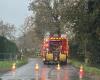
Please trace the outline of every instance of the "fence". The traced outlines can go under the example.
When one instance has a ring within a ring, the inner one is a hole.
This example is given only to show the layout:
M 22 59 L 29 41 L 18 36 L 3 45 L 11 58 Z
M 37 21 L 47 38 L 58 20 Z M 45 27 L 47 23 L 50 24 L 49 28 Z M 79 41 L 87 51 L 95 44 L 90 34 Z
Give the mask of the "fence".
M 0 60 L 12 60 L 16 59 L 16 54 L 14 53 L 0 53 Z

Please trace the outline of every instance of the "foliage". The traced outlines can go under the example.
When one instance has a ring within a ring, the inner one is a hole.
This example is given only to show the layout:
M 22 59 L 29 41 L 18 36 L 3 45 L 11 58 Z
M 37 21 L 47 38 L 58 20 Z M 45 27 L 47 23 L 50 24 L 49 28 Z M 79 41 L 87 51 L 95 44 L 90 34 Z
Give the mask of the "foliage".
M 77 8 L 74 9 L 76 10 L 75 13 L 76 13 L 75 16 L 76 17 L 77 17 L 75 21 L 76 25 L 75 23 L 75 26 L 73 26 L 74 30 L 76 34 L 75 36 L 75 40 L 74 41 L 79 44 L 76 45 L 79 45 L 78 52 L 76 52 L 80 54 L 77 55 L 76 53 L 77 57 L 79 55 L 84 55 L 84 57 L 80 59 L 85 59 L 83 60 L 87 62 L 85 63 L 92 64 L 100 64 L 100 56 L 99 54 L 100 50 L 100 46 L 99 48 L 100 44 L 100 34 L 99 36 L 100 31 L 97 30 L 99 30 L 100 16 L 100 7 L 97 1 L 93 1 L 91 5 L 90 4 L 91 2 L 90 1 L 86 2 L 85 2 L 82 0 L 80 0 L 80 3 Z M 88 8 L 86 11 L 85 7 L 86 9 L 86 3 Z M 88 59 L 88 63 L 87 61 Z
M 10 58 L 11 55 L 13 57 L 14 59 L 14 57 L 17 53 L 18 52 L 18 48 L 17 48 L 16 44 L 10 41 L 4 37 L 0 36 L 0 59 L 8 58 L 6 59 Z
M 77 60 L 72 59 L 71 62 L 72 65 L 78 68 L 80 68 L 81 65 L 83 65 L 83 70 L 84 68 L 85 73 L 97 75 L 100 75 L 100 66 L 99 68 L 97 67 L 89 66 L 84 63 Z
M 14 34 L 15 36 L 15 26 L 8 23 L 4 23 L 4 21 L 2 20 L 0 20 L 0 36 L 3 36 L 10 39 L 10 40 L 14 40 L 15 39 Z
M 3 69 L 4 70 L 8 69 L 11 70 L 13 63 L 16 63 L 13 61 L 0 61 L 0 70 Z M 19 67 L 27 63 L 27 60 L 18 60 L 16 64 L 16 67 Z
M 71 21 L 71 17 L 68 15 L 70 15 L 69 11 L 70 13 L 71 6 L 66 4 L 71 4 L 73 8 L 74 6 L 73 2 L 72 0 L 67 2 L 63 0 L 58 0 L 60 1 L 56 0 L 52 1 L 54 0 L 36 0 L 32 2 L 31 1 L 29 8 L 35 15 L 34 21 L 35 25 L 35 30 L 39 37 L 43 37 L 45 33 L 46 34 L 47 32 L 54 33 L 63 33 L 67 32 L 65 30 L 66 25 L 68 29 L 69 28 L 71 27 L 69 26 L 67 26 L 67 24 L 69 20 L 69 17 Z
M 43 38 L 43 36 L 46 32 L 57 33 L 67 33 L 68 35 L 68 29 L 71 33 L 75 34 L 75 35 L 74 39 L 72 36 L 72 39 L 74 44 L 75 42 L 78 47 L 76 49 L 76 58 L 82 57 L 81 59 L 87 62 L 88 59 L 88 64 L 94 64 L 99 63 L 100 65 L 100 54 L 99 56 L 100 48 L 100 26 L 99 28 L 100 22 L 100 1 L 98 0 L 92 1 L 91 3 L 91 0 L 85 1 L 87 0 L 36 0 L 32 2 L 31 1 L 29 8 L 35 15 L 34 19 L 35 27 L 36 28 L 34 28 L 39 37 Z M 75 47 L 72 43 L 71 46 L 71 50 L 73 49 L 75 51 L 73 48 Z M 98 60 L 95 59 L 97 58 Z M 73 35 L 69 35 L 71 36 Z

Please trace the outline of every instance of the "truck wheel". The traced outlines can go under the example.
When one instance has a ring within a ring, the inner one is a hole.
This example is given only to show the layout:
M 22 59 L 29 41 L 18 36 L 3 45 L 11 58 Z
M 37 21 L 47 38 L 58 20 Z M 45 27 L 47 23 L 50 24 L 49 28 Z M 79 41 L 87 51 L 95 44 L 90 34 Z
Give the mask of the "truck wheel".
M 44 65 L 48 65 L 49 64 L 48 61 L 43 61 Z
M 61 63 L 64 65 L 67 65 L 67 60 Z
M 46 65 L 46 61 L 43 61 L 44 65 Z
M 67 61 L 66 62 L 65 60 L 64 65 L 67 65 Z

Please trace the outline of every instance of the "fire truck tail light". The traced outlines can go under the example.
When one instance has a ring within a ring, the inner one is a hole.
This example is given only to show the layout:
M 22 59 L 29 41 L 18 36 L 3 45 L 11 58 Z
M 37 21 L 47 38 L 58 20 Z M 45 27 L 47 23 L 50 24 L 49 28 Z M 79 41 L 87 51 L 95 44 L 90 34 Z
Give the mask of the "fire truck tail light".
M 49 38 L 52 40 L 54 38 Z
M 63 40 L 65 38 L 60 38 L 62 37 L 58 38 L 50 38 L 50 40 Z
M 55 38 L 58 40 L 60 38 Z

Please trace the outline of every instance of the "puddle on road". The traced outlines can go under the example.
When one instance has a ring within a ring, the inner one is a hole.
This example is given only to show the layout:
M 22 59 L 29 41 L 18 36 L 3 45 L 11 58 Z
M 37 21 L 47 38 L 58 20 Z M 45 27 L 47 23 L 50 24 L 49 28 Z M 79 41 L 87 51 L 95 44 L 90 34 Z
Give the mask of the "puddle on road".
M 8 80 L 37 80 L 32 78 L 33 79 L 23 79 L 17 78 L 19 79 L 5 79 Z M 1 78 L 0 78 L 0 80 L 6 80 Z M 40 80 L 42 79 L 37 79 Z
M 86 77 L 82 79 L 80 79 L 77 77 L 72 77 L 69 79 L 64 79 L 60 77 L 61 78 L 58 77 L 57 79 L 57 76 L 53 76 L 55 75 L 51 76 L 50 78 L 44 80 L 92 80 L 94 79 L 90 79 Z M 6 79 L 9 80 L 43 80 L 39 78 L 39 79 L 32 78 L 30 79 L 26 78 L 28 79 L 22 79 L 19 78 L 15 79 Z M 1 77 L 0 80 L 3 80 Z M 4 78 L 4 80 L 5 80 L 5 79 Z
M 0 79 L 0 80 L 92 80 L 92 79 L 90 79 L 88 77 L 84 77 L 83 79 L 79 79 L 79 76 L 77 74 L 74 73 L 76 75 L 72 75 L 68 73 L 70 71 L 71 72 L 71 69 L 68 68 L 67 69 L 65 68 L 60 70 L 60 71 L 58 71 L 55 69 L 55 66 L 52 67 L 52 66 L 49 66 L 50 71 L 48 70 L 48 67 L 46 67 L 41 70 L 41 75 L 36 75 L 34 77 L 32 75 L 31 76 L 28 76 L 28 75 L 23 75 L 26 76 L 23 78 L 23 76 L 19 76 L 15 78 L 12 78 L 12 79 Z M 37 76 L 38 78 L 35 78 Z M 41 76 L 44 76 L 44 77 L 41 77 Z M 48 73 L 47 72 L 48 71 Z M 47 75 L 47 77 L 46 76 Z M 66 70 L 67 70 L 67 71 Z M 27 76 L 28 76 L 28 77 Z M 25 78 L 26 77 L 26 78 Z M 45 78 L 45 79 L 44 79 Z
M 50 79 L 49 80 L 93 80 L 95 79 L 91 79 L 89 78 L 84 76 L 82 79 L 79 78 L 79 75 L 75 74 L 74 76 L 69 74 L 65 71 L 64 70 L 60 70 L 60 72 L 58 72 L 58 71 L 54 69 L 52 70 L 48 73 L 48 79 L 46 80 Z

